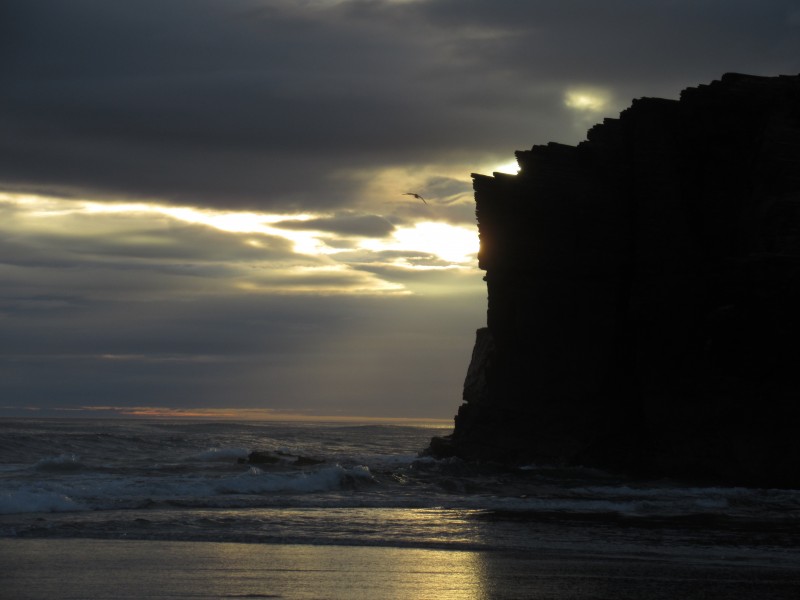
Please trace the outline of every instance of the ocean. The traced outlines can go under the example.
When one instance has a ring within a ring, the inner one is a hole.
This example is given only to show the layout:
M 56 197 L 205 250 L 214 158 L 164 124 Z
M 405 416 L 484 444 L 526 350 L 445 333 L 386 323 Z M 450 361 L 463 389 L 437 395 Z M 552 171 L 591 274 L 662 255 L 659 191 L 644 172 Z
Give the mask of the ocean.
M 727 565 L 766 565 L 800 573 L 800 490 L 757 489 L 681 483 L 667 480 L 636 481 L 598 470 L 539 465 L 510 469 L 488 464 L 469 464 L 456 459 L 437 460 L 420 454 L 432 436 L 447 434 L 451 428 L 370 424 L 182 421 L 178 420 L 69 420 L 8 419 L 0 421 L 0 538 L 53 540 L 76 539 L 181 542 L 224 542 L 527 553 L 543 556 L 620 556 L 685 561 L 715 561 Z M 254 451 L 262 454 L 264 462 L 253 464 L 247 458 Z

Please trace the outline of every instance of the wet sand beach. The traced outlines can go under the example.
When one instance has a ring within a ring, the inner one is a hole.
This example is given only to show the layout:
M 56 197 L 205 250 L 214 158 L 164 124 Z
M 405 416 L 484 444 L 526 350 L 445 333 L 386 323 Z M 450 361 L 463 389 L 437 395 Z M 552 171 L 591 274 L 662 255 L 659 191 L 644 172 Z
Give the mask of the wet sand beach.
M 507 552 L 438 550 L 407 548 L 75 539 L 0 539 L 0 594 L 3 598 L 30 599 L 229 598 L 341 599 L 464 599 L 468 598 L 560 600 L 613 599 L 794 599 L 800 594 L 800 572 L 786 565 L 744 564 L 716 558 L 681 560 L 629 556 L 553 555 L 512 554 Z

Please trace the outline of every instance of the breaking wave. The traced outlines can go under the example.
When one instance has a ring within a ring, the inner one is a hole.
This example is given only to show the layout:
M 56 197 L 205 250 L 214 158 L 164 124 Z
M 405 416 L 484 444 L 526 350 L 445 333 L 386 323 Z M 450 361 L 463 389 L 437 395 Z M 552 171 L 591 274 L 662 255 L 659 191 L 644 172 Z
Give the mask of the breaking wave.
M 45 458 L 38 461 L 34 464 L 34 469 L 41 471 L 65 472 L 74 471 L 78 471 L 84 469 L 85 465 L 81 462 L 79 457 L 74 454 L 63 454 L 55 457 Z
M 16 491 L 0 493 L 0 514 L 36 513 L 41 512 L 70 512 L 86 510 L 86 507 L 76 502 L 71 498 L 57 492 L 18 490 Z

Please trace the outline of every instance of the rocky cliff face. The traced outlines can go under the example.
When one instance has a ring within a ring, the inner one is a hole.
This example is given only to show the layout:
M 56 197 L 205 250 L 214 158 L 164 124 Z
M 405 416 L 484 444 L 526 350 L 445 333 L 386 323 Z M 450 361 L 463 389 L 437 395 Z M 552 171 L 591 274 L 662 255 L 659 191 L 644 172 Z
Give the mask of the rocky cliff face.
M 488 327 L 479 331 L 452 437 L 432 441 L 434 454 L 511 462 L 551 462 L 619 468 L 649 476 L 666 475 L 752 485 L 800 487 L 800 76 L 762 77 L 728 74 L 713 83 L 685 90 L 678 101 L 648 98 L 638 99 L 616 119 L 608 119 L 588 131 L 587 140 L 574 147 L 552 143 L 516 153 L 521 170 L 518 175 L 473 176 L 481 245 L 479 259 L 488 284 Z

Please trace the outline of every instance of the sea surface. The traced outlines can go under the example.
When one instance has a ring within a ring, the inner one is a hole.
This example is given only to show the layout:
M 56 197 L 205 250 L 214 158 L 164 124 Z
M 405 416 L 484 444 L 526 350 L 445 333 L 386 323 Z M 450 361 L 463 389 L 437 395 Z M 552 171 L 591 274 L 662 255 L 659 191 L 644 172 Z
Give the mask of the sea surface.
M 540 556 L 593 555 L 671 558 L 800 568 L 800 491 L 693 485 L 666 480 L 634 481 L 597 470 L 538 465 L 509 470 L 492 464 L 468 464 L 456 459 L 437 460 L 420 454 L 432 436 L 449 433 L 449 428 L 367 424 L 179 421 L 173 420 L 72 420 L 0 419 L 0 538 L 161 540 L 363 546 L 457 550 L 532 552 Z M 273 463 L 251 464 L 247 459 L 254 450 L 270 456 Z

